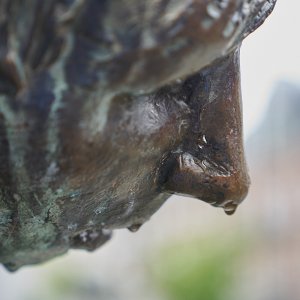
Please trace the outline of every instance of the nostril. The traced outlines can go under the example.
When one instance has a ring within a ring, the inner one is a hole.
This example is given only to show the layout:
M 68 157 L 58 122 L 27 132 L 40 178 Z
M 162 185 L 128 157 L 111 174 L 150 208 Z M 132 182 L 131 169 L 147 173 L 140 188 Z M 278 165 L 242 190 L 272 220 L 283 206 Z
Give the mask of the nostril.
M 249 184 L 249 179 L 245 167 L 241 166 L 239 170 L 232 168 L 226 169 L 223 165 L 220 169 L 217 163 L 205 164 L 205 160 L 193 157 L 190 153 L 182 153 L 177 156 L 174 164 L 174 157 L 173 159 L 172 168 L 168 170 L 168 176 L 164 184 L 166 190 L 171 193 L 181 194 L 194 197 L 204 201 L 214 206 L 225 208 L 224 209 L 227 214 L 233 214 L 237 207 L 247 195 Z
M 223 195 L 223 197 L 219 197 L 219 201 L 215 205 L 223 208 L 228 215 L 233 214 L 240 203 L 244 200 L 248 193 L 250 182 L 248 175 L 244 167 L 238 170 L 233 169 L 228 176 L 220 176 L 216 174 L 215 175 L 212 180 L 213 180 L 211 191 L 213 191 L 219 195 Z M 201 184 L 201 182 L 198 183 Z

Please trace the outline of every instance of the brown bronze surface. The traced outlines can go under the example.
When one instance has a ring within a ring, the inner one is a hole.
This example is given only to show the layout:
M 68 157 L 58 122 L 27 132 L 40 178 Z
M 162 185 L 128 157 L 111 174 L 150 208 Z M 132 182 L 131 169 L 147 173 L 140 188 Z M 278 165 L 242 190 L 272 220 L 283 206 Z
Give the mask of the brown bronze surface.
M 15 270 L 23 265 L 38 263 L 65 252 L 70 248 L 95 249 L 108 240 L 112 229 L 126 227 L 135 232 L 173 193 L 188 195 L 223 208 L 227 214 L 232 214 L 247 194 L 249 180 L 243 152 L 239 58 L 239 48 L 243 39 L 260 25 L 274 8 L 275 0 L 150 0 L 90 1 L 76 0 L 0 0 L 0 261 L 10 270 Z

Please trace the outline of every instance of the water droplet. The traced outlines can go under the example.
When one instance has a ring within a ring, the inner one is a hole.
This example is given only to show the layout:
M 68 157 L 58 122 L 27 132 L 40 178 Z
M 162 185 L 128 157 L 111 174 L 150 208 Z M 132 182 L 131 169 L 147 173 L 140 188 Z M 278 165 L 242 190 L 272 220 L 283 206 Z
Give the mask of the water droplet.
M 233 203 L 234 202 L 230 202 L 228 203 L 224 206 L 224 210 L 227 215 L 233 215 L 235 212 L 237 208 L 237 204 Z
M 142 224 L 134 224 L 132 225 L 127 228 L 127 229 L 132 232 L 136 232 L 141 228 Z

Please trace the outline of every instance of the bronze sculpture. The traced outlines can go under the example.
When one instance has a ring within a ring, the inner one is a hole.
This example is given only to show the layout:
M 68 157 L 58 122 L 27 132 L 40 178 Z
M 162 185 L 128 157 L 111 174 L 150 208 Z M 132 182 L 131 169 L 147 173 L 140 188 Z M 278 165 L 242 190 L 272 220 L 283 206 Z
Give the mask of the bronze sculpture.
M 96 249 L 108 239 L 112 229 L 127 227 L 134 232 L 154 213 L 172 193 L 187 194 L 223 208 L 230 215 L 247 194 L 249 182 L 243 154 L 239 72 L 239 48 L 243 38 L 256 29 L 272 11 L 276 0 L 150 0 L 89 1 L 77 0 L 12 0 L 0 0 L 0 178 L 1 186 L 0 209 L 0 261 L 10 270 L 15 270 L 23 265 L 38 263 L 65 252 L 70 248 Z

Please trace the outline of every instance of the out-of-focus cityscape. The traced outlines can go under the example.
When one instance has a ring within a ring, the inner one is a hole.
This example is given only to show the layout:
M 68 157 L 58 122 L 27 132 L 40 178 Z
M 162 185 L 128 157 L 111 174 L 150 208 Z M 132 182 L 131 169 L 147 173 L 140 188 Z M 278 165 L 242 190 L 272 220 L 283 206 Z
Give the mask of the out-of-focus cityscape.
M 228 217 L 222 210 L 213 208 L 198 200 L 174 196 L 135 234 L 125 230 L 115 231 L 112 240 L 95 252 L 73 251 L 40 266 L 26 267 L 12 275 L 0 267 L 0 300 L 80 300 L 229 300 L 300 300 L 300 240 L 298 229 L 300 222 L 300 183 L 299 178 L 300 158 L 300 44 L 293 32 L 300 27 L 300 4 L 292 1 L 279 1 L 273 14 L 260 29 L 246 40 L 242 49 L 242 71 L 244 106 L 246 152 L 252 183 L 249 195 L 233 217 Z

